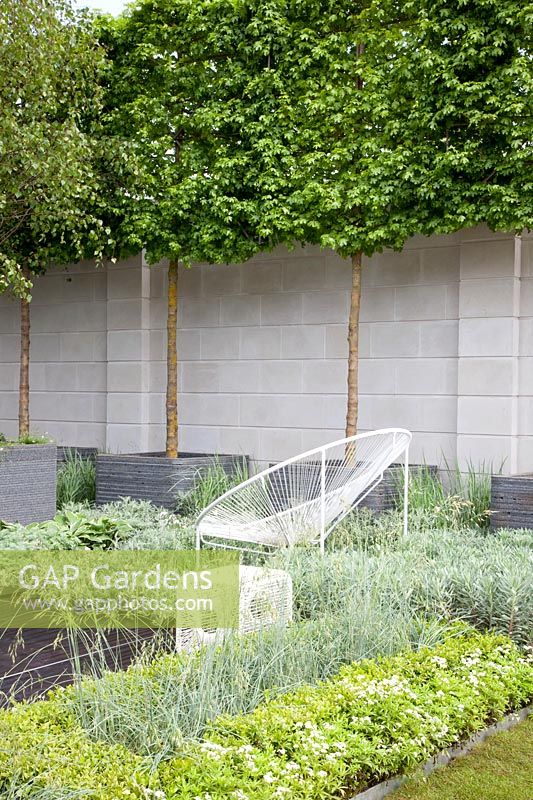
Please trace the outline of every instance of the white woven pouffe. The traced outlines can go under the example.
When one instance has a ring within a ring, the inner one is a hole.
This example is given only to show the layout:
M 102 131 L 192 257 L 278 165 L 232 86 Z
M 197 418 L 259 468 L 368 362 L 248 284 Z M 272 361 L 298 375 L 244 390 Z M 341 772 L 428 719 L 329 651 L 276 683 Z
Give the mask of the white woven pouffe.
M 256 632 L 275 625 L 288 625 L 293 619 L 293 593 L 291 576 L 285 570 L 271 569 L 240 565 L 239 618 L 238 633 L 243 634 Z M 227 634 L 228 629 L 217 629 L 213 627 L 213 620 L 206 611 L 205 621 L 201 627 L 184 627 L 176 630 L 176 650 L 191 650 L 206 644 L 219 641 Z

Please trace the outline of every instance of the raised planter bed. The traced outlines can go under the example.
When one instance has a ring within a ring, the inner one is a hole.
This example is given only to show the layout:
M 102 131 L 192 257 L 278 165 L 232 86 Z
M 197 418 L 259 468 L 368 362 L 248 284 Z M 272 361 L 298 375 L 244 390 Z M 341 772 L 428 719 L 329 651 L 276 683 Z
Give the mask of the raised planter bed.
M 360 508 L 367 508 L 378 514 L 397 508 L 399 495 L 403 491 L 404 471 L 403 464 L 393 464 L 385 471 L 382 482 L 366 496 L 358 506 Z M 318 487 L 320 480 L 320 474 L 321 468 L 319 463 L 306 462 L 301 465 L 295 464 L 288 468 L 296 473 L 299 469 L 305 470 L 306 478 L 302 485 L 305 492 L 309 492 L 313 483 Z M 270 480 L 275 482 L 274 490 L 276 502 L 281 510 L 289 505 L 290 499 L 287 494 L 287 486 L 290 482 L 287 475 L 282 475 L 275 478 L 271 476 Z M 426 468 L 434 476 L 438 476 L 438 467 L 434 465 L 420 465 L 412 464 L 409 468 L 411 474 Z M 333 464 L 332 470 L 336 470 L 337 466 Z
M 533 529 L 533 473 L 527 473 L 520 475 L 505 476 L 493 474 L 491 484 L 491 510 L 490 523 L 492 527 L 521 528 L 528 528 Z
M 403 489 L 404 473 L 404 469 L 403 464 L 393 464 L 385 471 L 383 479 L 379 485 L 361 502 L 360 507 L 367 508 L 377 513 L 381 513 L 395 509 L 398 505 L 398 498 Z M 427 470 L 434 476 L 438 476 L 438 467 L 435 465 L 421 465 L 413 464 L 409 466 L 410 474 L 415 474 L 423 469 Z
M 46 444 L 24 445 L 0 445 L 0 520 L 25 524 L 42 521 L 52 518 L 56 512 L 56 484 L 57 448 L 55 444 Z
M 59 466 L 68 460 L 69 454 L 74 454 L 85 460 L 90 460 L 94 462 L 96 461 L 96 457 L 98 453 L 98 448 L 94 447 L 79 447 L 57 446 L 57 462 Z
M 175 506 L 176 496 L 182 496 L 192 489 L 199 477 L 218 463 L 229 476 L 248 459 L 240 455 L 213 455 L 193 453 L 181 453 L 178 458 L 169 458 L 163 453 L 153 453 L 116 455 L 110 454 L 98 454 L 96 460 L 96 504 L 102 504 L 115 501 L 122 497 L 129 497 L 141 500 L 148 500 L 157 505 L 171 509 Z
M 145 646 L 152 644 L 156 636 L 159 649 L 171 651 L 175 643 L 175 633 L 145 629 L 133 630 L 109 630 L 105 632 L 105 640 L 98 639 L 94 631 L 86 630 L 79 636 L 75 650 L 72 645 L 76 635 L 63 629 L 4 629 L 0 636 L 0 707 L 8 706 L 12 701 L 33 700 L 44 697 L 49 690 L 56 686 L 64 686 L 72 683 L 77 673 L 90 674 L 95 665 L 114 671 L 123 670 L 142 653 Z

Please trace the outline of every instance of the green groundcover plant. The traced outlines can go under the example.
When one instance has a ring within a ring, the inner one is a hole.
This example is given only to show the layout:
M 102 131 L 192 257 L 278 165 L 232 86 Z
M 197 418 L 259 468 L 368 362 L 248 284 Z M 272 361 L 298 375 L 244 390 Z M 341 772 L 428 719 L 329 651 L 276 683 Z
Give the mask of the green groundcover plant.
M 8 446 L 25 445 L 52 444 L 52 440 L 46 436 L 28 433 L 28 434 L 20 436 L 15 439 L 8 439 L 4 434 L 0 432 L 0 447 Z
M 170 549 L 190 549 L 195 547 L 195 540 L 194 521 L 190 518 L 178 516 L 166 509 L 154 505 L 147 501 L 125 498 L 94 509 L 82 509 L 89 518 L 96 519 L 103 514 L 114 519 L 122 519 L 132 527 L 132 535 L 118 542 L 117 547 L 121 549 L 155 549 L 159 550 Z
M 390 796 L 390 800 L 458 800 L 458 798 L 472 800 L 532 800 L 532 765 L 533 717 L 529 718 L 510 730 L 499 733 L 480 744 L 465 758 L 458 759 L 446 769 L 438 769 L 428 778 L 420 773 L 414 776 L 397 792 Z
M 349 602 L 336 612 L 288 626 L 276 625 L 244 637 L 229 633 L 222 642 L 191 653 L 159 653 L 153 659 L 150 652 L 125 672 L 100 672 L 106 652 L 95 652 L 90 666 L 94 679 L 82 679 L 64 695 L 64 700 L 90 736 L 121 744 L 141 755 L 152 757 L 170 757 L 183 738 L 201 738 L 210 722 L 219 715 L 249 713 L 267 698 L 296 690 L 303 685 L 315 685 L 335 674 L 345 664 L 376 655 L 392 655 L 407 649 L 416 649 L 438 643 L 446 634 L 446 626 L 414 615 L 408 608 L 393 609 L 373 601 L 372 593 L 360 592 L 361 603 Z
M 501 530 L 485 533 L 474 531 L 412 530 L 406 538 L 401 533 L 400 520 L 395 528 L 361 514 L 358 519 L 349 521 L 338 534 L 345 546 L 341 549 L 331 549 L 321 559 L 310 549 L 296 549 L 279 552 L 272 565 L 288 570 L 293 579 L 295 619 L 305 619 L 341 609 L 352 603 L 362 606 L 362 594 L 372 593 L 386 608 L 399 610 L 408 607 L 412 613 L 446 620 L 461 619 L 482 630 L 494 630 L 509 635 L 516 643 L 526 646 L 533 644 L 533 594 L 531 590 L 531 576 L 533 572 L 533 531 L 511 531 Z
M 124 498 L 118 501 L 94 508 L 83 502 L 66 502 L 53 520 L 28 525 L 0 522 L 0 549 L 70 549 L 81 546 L 77 534 L 79 522 L 89 531 L 106 528 L 113 537 L 112 545 L 118 549 L 190 549 L 195 546 L 193 519 L 178 516 L 165 509 L 157 507 L 146 501 Z
M 219 717 L 208 727 L 202 742 L 180 738 L 176 743 L 177 755 L 167 760 L 142 758 L 119 744 L 106 744 L 88 737 L 64 700 L 70 690 L 55 690 L 48 700 L 0 712 L 0 791 L 9 800 L 37 797 L 89 797 L 98 800 L 124 800 L 134 798 L 166 800 L 265 800 L 282 796 L 308 800 L 346 796 L 391 775 L 410 770 L 434 754 L 531 701 L 533 694 L 533 665 L 511 641 L 499 635 L 477 633 L 465 628 L 457 628 L 437 647 L 403 652 L 399 655 L 347 665 L 329 680 L 263 702 L 251 714 Z
M 52 520 L 32 524 L 25 526 L 18 523 L 9 523 L 0 521 L 0 550 L 32 550 L 37 549 L 70 550 L 79 548 L 102 549 L 110 549 L 133 533 L 133 527 L 124 519 L 113 519 L 103 515 L 92 519 L 82 512 L 66 508 L 56 514 Z
M 72 549 L 80 547 L 130 549 L 191 549 L 194 545 L 194 528 L 192 519 L 177 516 L 148 502 L 125 498 L 119 501 L 95 508 L 90 507 L 86 502 L 65 502 L 61 509 L 52 520 L 26 525 L 0 521 L 0 549 Z

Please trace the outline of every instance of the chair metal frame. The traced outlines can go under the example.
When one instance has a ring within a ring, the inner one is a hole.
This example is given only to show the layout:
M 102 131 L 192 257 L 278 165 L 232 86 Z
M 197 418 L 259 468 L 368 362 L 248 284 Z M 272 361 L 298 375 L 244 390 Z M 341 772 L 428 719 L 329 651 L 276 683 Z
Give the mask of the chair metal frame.
M 235 536 L 226 536 L 222 534 L 208 533 L 202 529 L 204 521 L 209 518 L 213 511 L 233 496 L 256 483 L 262 483 L 262 490 L 266 492 L 266 479 L 290 466 L 316 456 L 320 463 L 320 495 L 304 502 L 297 506 L 288 508 L 265 518 L 267 520 L 290 514 L 320 500 L 320 522 L 316 536 L 310 538 L 308 544 L 319 544 L 321 553 L 324 553 L 326 539 L 334 528 L 382 482 L 385 471 L 403 455 L 404 487 L 403 530 L 406 536 L 408 531 L 409 446 L 412 438 L 411 432 L 401 428 L 386 428 L 341 439 L 312 449 L 269 467 L 229 490 L 206 507 L 199 516 L 196 522 L 196 547 L 198 551 L 203 545 L 250 552 L 263 553 L 285 546 L 293 546 L 285 534 L 286 541 L 278 544 L 262 543 L 259 539 L 255 541 L 250 538 L 250 544 L 268 548 L 260 550 L 228 543 L 240 541 L 242 546 L 249 538 L 241 540 Z M 327 452 L 343 446 L 346 450 L 351 446 L 362 440 L 392 433 L 392 442 L 389 461 L 360 493 L 353 502 L 328 521 L 326 517 L 326 499 L 328 495 L 326 490 Z M 258 520 L 258 524 L 264 520 Z

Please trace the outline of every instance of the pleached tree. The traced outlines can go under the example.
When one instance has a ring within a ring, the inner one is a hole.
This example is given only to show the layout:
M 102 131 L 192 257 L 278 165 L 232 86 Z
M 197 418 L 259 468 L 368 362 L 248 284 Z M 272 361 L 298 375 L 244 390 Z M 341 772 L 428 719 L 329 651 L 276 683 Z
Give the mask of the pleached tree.
M 332 249 L 349 261 L 351 276 L 346 434 L 356 433 L 358 412 L 358 341 L 362 259 L 386 248 L 400 249 L 410 235 L 450 232 L 482 221 L 495 228 L 519 230 L 531 220 L 531 27 L 527 9 L 513 0 L 478 0 L 452 7 L 444 0 L 362 0 L 358 2 L 317 0 L 205 0 L 143 0 L 117 21 L 102 21 L 100 34 L 113 65 L 109 86 L 112 126 L 129 140 L 138 162 L 138 185 L 119 237 L 139 249 L 146 246 L 149 260 L 169 259 L 167 454 L 177 454 L 176 286 L 178 261 L 238 262 L 277 244 L 309 243 Z
M 98 155 L 97 117 L 100 109 L 98 80 L 103 65 L 102 57 L 85 19 L 73 12 L 69 4 L 60 0 L 5 0 L 0 8 L 0 237 L 0 291 L 12 293 L 19 298 L 21 313 L 21 343 L 19 409 L 19 437 L 27 437 L 30 431 L 29 388 L 30 343 L 30 302 L 33 277 L 44 272 L 53 263 L 68 263 L 86 255 L 100 258 L 108 243 L 110 231 L 99 212 L 102 177 L 98 171 L 108 156 Z
M 216 33 L 220 50 L 231 54 L 232 73 L 238 87 L 233 105 L 220 113 L 232 113 L 238 125 L 233 142 L 240 155 L 242 189 L 254 201 L 242 207 L 247 226 L 264 248 L 280 244 L 309 243 L 331 248 L 350 261 L 352 274 L 348 336 L 349 345 L 346 428 L 347 436 L 357 432 L 358 366 L 358 340 L 362 257 L 386 247 L 401 248 L 407 238 L 421 227 L 415 208 L 417 180 L 408 174 L 414 162 L 408 145 L 395 150 L 392 134 L 380 119 L 390 85 L 383 83 L 398 38 L 379 38 L 375 11 L 368 3 L 326 2 L 281 3 L 276 0 L 253 0 L 232 6 L 232 23 Z
M 248 191 L 245 178 L 250 173 L 246 160 L 252 155 L 239 147 L 238 90 L 241 82 L 232 62 L 232 53 L 224 48 L 225 38 L 239 14 L 227 0 L 199 4 L 190 0 L 141 0 L 118 19 L 103 18 L 98 21 L 98 35 L 112 65 L 106 92 L 107 122 L 109 129 L 129 142 L 137 179 L 129 198 L 129 209 L 115 235 L 132 250 L 144 248 L 151 264 L 168 259 L 166 453 L 170 458 L 178 456 L 177 340 L 178 264 L 190 265 L 194 261 L 217 263 L 240 262 L 250 257 L 266 244 L 253 228 L 257 196 Z
M 454 6 L 443 0 L 328 2 L 313 0 L 299 3 L 259 0 L 240 5 L 243 28 L 236 27 L 232 48 L 246 78 L 239 143 L 255 155 L 246 160 L 252 171 L 246 179 L 262 199 L 252 207 L 259 216 L 251 222 L 266 242 L 308 242 L 331 248 L 350 262 L 352 276 L 350 298 L 346 436 L 356 433 L 358 412 L 358 340 L 362 258 L 387 248 L 400 249 L 412 234 L 446 233 L 484 222 L 494 229 L 519 231 L 533 220 L 531 16 L 526 6 L 514 0 L 476 0 Z

